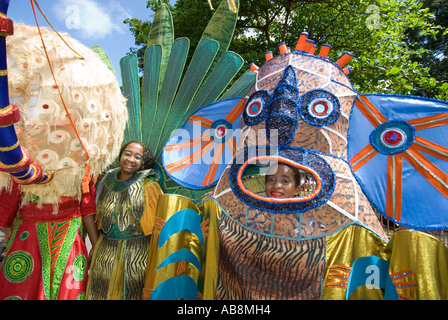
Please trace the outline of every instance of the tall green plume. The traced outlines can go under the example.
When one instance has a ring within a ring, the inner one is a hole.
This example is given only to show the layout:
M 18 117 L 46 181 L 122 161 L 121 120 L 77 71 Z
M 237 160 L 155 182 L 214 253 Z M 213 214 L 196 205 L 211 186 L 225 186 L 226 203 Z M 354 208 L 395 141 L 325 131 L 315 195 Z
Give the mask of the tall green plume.
M 127 125 L 125 130 L 124 143 L 133 140 L 142 140 L 141 123 L 142 123 L 140 101 L 140 83 L 138 65 L 138 59 L 135 54 L 131 54 L 124 57 L 120 60 L 120 64 L 122 79 L 122 88 L 123 94 L 127 100 L 126 102 L 129 116 Z
M 205 39 L 214 39 L 219 43 L 220 47 L 219 51 L 217 52 L 216 59 L 213 64 L 211 69 L 213 70 L 214 65 L 220 60 L 223 54 L 227 51 L 233 36 L 236 24 L 238 17 L 238 13 L 233 13 L 229 8 L 227 1 L 222 1 L 216 10 L 214 14 L 203 33 L 201 38 L 199 42 Z M 239 1 L 235 0 L 235 6 L 238 12 L 239 6 Z
M 172 15 L 170 11 L 168 6 L 163 2 L 160 7 L 156 12 L 153 20 L 149 34 L 148 42 L 147 43 L 149 48 L 152 45 L 160 45 L 162 49 L 162 53 L 159 74 L 160 72 L 159 87 L 161 87 L 165 74 L 165 73 L 174 41 L 174 32 Z

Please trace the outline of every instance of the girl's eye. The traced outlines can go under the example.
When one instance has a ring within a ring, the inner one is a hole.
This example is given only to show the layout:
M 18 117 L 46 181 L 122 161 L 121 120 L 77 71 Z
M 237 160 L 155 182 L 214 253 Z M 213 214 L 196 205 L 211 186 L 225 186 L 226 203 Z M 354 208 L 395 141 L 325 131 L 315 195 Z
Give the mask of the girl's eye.
M 135 154 L 134 157 L 137 161 L 142 161 L 143 157 L 143 156 L 139 154 Z M 123 156 L 130 157 L 133 155 L 131 151 L 124 151 L 123 154 Z

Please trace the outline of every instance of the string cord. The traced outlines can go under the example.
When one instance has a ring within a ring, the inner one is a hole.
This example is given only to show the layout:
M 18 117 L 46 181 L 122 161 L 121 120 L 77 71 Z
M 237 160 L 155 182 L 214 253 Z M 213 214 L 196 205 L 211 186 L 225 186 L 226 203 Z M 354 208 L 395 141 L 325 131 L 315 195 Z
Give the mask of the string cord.
M 64 107 L 66 114 L 77 137 L 85 153 L 87 158 L 86 169 L 86 173 L 82 180 L 83 193 L 88 192 L 88 187 L 90 180 L 90 167 L 89 162 L 90 158 L 88 153 L 81 139 L 74 123 L 72 119 L 60 90 L 55 76 L 53 70 L 42 34 L 40 29 L 34 5 L 35 2 L 37 7 L 38 5 L 36 0 L 30 0 L 30 1 L 35 19 L 37 28 L 42 42 L 43 47 L 48 63 L 54 82 L 60 98 Z

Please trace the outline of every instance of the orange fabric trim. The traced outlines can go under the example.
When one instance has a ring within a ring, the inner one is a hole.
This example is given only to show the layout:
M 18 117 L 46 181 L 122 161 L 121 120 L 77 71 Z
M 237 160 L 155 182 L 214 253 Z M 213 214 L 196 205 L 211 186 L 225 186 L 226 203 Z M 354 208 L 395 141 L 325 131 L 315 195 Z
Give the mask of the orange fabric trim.
M 165 147 L 165 151 L 172 151 L 189 148 L 199 145 L 203 142 L 208 141 L 210 141 L 210 131 L 208 130 L 201 135 L 202 136 L 197 137 L 194 139 L 184 143 L 167 145 Z
M 442 114 L 438 114 L 421 118 L 417 119 L 409 120 L 407 122 L 415 127 L 416 130 L 420 130 L 439 126 L 448 124 L 448 113 L 440 113 Z
M 211 219 L 207 218 L 206 220 L 201 223 L 201 227 L 203 236 L 204 238 L 207 237 L 208 237 L 209 225 L 209 220 Z
M 274 156 L 259 156 L 250 159 L 243 164 L 239 170 L 237 176 L 237 181 L 238 185 L 242 191 L 253 198 L 263 201 L 274 203 L 294 203 L 307 201 L 312 199 L 318 195 L 322 188 L 322 182 L 320 178 L 317 173 L 309 168 L 299 164 L 297 164 L 287 159 Z M 262 196 L 253 192 L 245 187 L 242 178 L 244 170 L 247 166 L 253 162 L 260 161 L 264 160 L 271 160 L 286 164 L 303 170 L 311 173 L 314 178 L 316 182 L 316 189 L 310 194 L 304 196 L 291 198 L 274 198 Z
M 328 278 L 332 278 L 341 279 L 343 281 L 344 279 L 347 280 L 348 276 L 340 273 L 329 273 L 328 276 Z
M 166 221 L 159 217 L 155 216 L 154 217 L 154 225 L 153 234 L 155 235 L 159 235 L 162 229 L 166 222 Z
M 340 265 L 333 265 L 329 268 L 332 269 L 337 269 L 342 272 L 349 273 L 350 273 L 351 269 L 351 267 L 350 266 Z
M 238 103 L 231 111 L 226 117 L 225 120 L 229 122 L 229 123 L 233 123 L 238 117 L 244 109 L 245 105 L 245 100 L 243 97 Z
M 351 159 L 350 158 L 350 163 L 352 166 L 354 172 L 355 172 L 359 169 L 371 159 L 376 155 L 379 153 L 373 148 L 374 147 L 370 144 L 369 144 L 361 150 Z
M 369 121 L 376 127 L 382 123 L 387 122 L 387 120 L 371 102 L 365 96 L 361 95 L 355 100 L 355 104 L 358 108 Z
M 401 221 L 402 197 L 402 155 L 396 155 L 394 156 L 388 156 L 387 175 L 386 214 L 393 218 L 397 221 Z M 395 160 L 395 170 L 393 164 L 393 160 Z M 395 185 L 395 193 L 392 191 Z M 395 203 L 395 209 L 393 208 Z
M 209 151 L 215 144 L 215 142 L 213 141 L 208 141 L 202 145 L 200 149 L 191 154 L 183 159 L 180 160 L 167 165 L 166 170 L 170 173 L 172 173 L 182 169 L 186 167 L 200 159 L 204 153 Z
M 448 188 L 446 187 L 448 184 L 448 175 L 446 174 L 421 154 L 417 148 L 413 145 L 402 155 L 419 173 L 423 175 L 425 179 L 429 182 L 441 193 L 448 199 Z M 413 155 L 416 159 L 412 158 Z M 435 175 L 438 179 L 434 178 Z
M 237 145 L 236 140 L 234 136 L 232 136 L 226 143 L 231 152 L 232 159 L 234 157 L 237 149 Z
M 433 156 L 443 160 L 448 161 L 448 148 L 444 147 L 432 142 L 422 138 L 415 136 L 415 141 L 420 143 L 424 145 L 424 146 L 417 144 L 414 143 L 413 146 L 417 149 Z M 435 149 L 436 151 L 435 151 L 430 149 Z M 441 153 L 445 153 L 447 155 L 445 155 Z
M 398 293 L 399 299 L 402 300 L 415 300 L 415 299 L 411 297 L 401 293 Z
M 224 149 L 224 144 L 220 143 L 222 144 L 217 144 L 217 147 L 214 154 L 211 165 L 210 164 L 209 170 L 201 186 L 205 186 L 209 184 L 213 181 L 215 175 Z
M 407 270 L 400 271 L 390 274 L 390 277 L 395 279 L 399 279 L 401 278 L 411 276 L 416 274 L 410 269 L 405 269 Z M 401 275 L 398 277 L 396 276 Z
M 193 115 L 188 119 L 188 122 L 196 123 L 200 123 L 202 127 L 203 126 L 209 128 L 210 128 L 213 123 L 213 121 L 205 118 Z

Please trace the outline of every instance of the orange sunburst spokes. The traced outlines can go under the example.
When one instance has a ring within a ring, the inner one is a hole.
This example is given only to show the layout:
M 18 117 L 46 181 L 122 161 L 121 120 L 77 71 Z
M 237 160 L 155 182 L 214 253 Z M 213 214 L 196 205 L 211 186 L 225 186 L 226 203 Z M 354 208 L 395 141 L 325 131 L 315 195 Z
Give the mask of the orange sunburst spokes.
M 417 136 L 416 135 L 415 140 L 413 146 L 420 151 L 425 152 L 425 153 L 445 161 L 448 161 L 448 148 L 441 146 L 440 145 L 427 140 Z
M 429 182 L 442 194 L 448 199 L 448 175 L 435 165 L 426 158 L 413 144 L 403 155 L 404 158 Z
M 245 99 L 240 97 L 219 101 L 203 107 L 196 111 L 172 136 L 165 146 L 163 156 L 164 167 L 169 176 L 177 183 L 185 187 L 196 189 L 204 189 L 216 183 L 227 165 L 235 155 L 240 137 L 241 125 L 241 115 L 245 105 Z
M 225 120 L 232 124 L 239 118 L 241 114 L 245 107 L 245 103 L 246 103 L 245 99 L 241 99 L 237 104 L 229 113 L 225 118 L 224 120 Z
M 168 144 L 165 146 L 165 150 L 168 151 L 173 151 L 183 149 L 192 148 L 201 144 L 206 141 L 210 141 L 210 131 L 205 131 L 203 134 L 187 142 L 181 143 L 172 144 Z
M 355 105 L 362 113 L 372 124 L 374 127 L 378 127 L 381 124 L 387 122 L 387 120 L 377 108 L 370 102 L 366 96 L 362 95 L 361 94 L 355 102 Z
M 206 176 L 202 184 L 202 186 L 206 186 L 211 184 L 216 174 L 216 172 L 222 156 L 224 148 L 224 144 L 220 143 L 221 144 L 217 144 L 217 147 L 208 171 Z
M 213 141 L 207 141 L 197 150 L 189 155 L 180 160 L 166 165 L 165 168 L 168 172 L 169 173 L 173 173 L 186 167 L 201 159 L 205 153 L 206 154 L 213 146 L 214 148 L 215 142 Z
M 448 124 L 448 112 L 441 112 L 448 110 L 447 102 L 431 101 L 416 97 L 410 97 L 379 95 L 359 95 L 354 104 L 354 110 L 352 115 L 348 140 L 349 152 L 349 160 L 354 173 L 361 178 L 361 187 L 368 192 L 369 196 L 379 211 L 403 225 L 416 228 L 417 222 L 424 225 L 427 215 L 421 215 L 424 207 L 422 203 L 420 209 L 413 208 L 415 201 L 425 201 L 429 194 L 435 192 L 431 198 L 436 197 L 442 206 L 448 197 L 448 147 L 444 139 L 446 135 L 443 127 Z M 431 218 L 436 228 L 445 228 L 439 215 L 434 214 Z M 421 191 L 417 194 L 411 194 L 410 184 L 417 185 Z M 425 189 L 426 182 L 435 188 Z M 420 218 L 411 215 L 414 211 L 419 213 Z M 411 118 L 418 110 L 419 118 Z M 406 216 L 403 221 L 402 212 L 406 212 Z M 379 178 L 366 178 L 375 175 Z M 425 197 L 422 193 L 429 193 Z M 369 144 L 364 144 L 367 139 Z
M 209 128 L 210 128 L 214 121 L 206 118 L 193 115 L 186 121 L 194 123 L 198 123 L 202 126 Z
M 387 175 L 387 183 L 386 214 L 393 218 L 397 221 L 401 221 L 402 197 L 402 168 L 403 164 L 401 155 L 392 155 L 388 156 Z
M 434 115 L 411 120 L 408 120 L 408 123 L 414 126 L 416 130 L 421 130 L 431 128 L 448 124 L 448 113 L 442 113 Z
M 352 165 L 353 171 L 356 171 L 365 164 L 376 155 L 379 153 L 373 148 L 371 144 L 369 144 L 358 153 L 350 160 L 350 164 Z

